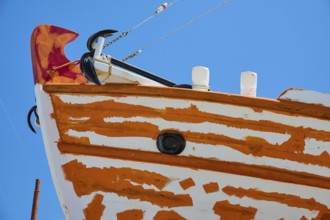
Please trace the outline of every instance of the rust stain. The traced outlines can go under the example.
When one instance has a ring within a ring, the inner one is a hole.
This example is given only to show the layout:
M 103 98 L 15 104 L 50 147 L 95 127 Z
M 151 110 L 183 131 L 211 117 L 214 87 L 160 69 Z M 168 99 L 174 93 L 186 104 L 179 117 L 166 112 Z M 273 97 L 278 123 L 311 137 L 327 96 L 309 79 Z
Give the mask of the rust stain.
M 174 211 L 172 210 L 168 211 L 162 210 L 160 212 L 159 210 L 155 216 L 154 216 L 153 220 L 185 220 L 187 219 L 183 217 Z
M 114 158 L 124 160 L 137 161 L 183 167 L 186 167 L 194 169 L 202 169 L 220 172 L 249 176 L 260 178 L 305 185 L 330 189 L 330 178 L 304 172 L 292 171 L 265 166 L 250 165 L 233 162 L 220 161 L 188 156 L 175 156 L 139 150 L 134 150 L 111 147 L 107 147 L 91 145 L 80 145 L 63 143 L 59 142 L 58 145 L 59 150 L 63 153 L 95 156 L 107 158 Z
M 117 220 L 142 220 L 144 215 L 144 211 L 143 210 L 135 209 L 130 209 L 132 210 L 128 210 L 118 213 L 117 214 Z
M 105 207 L 102 203 L 103 199 L 103 195 L 97 194 L 96 194 L 91 202 L 92 203 L 89 203 L 87 207 L 83 210 L 86 218 L 86 220 L 97 220 L 101 219 L 102 216 L 104 211 Z
M 142 184 L 155 185 L 158 189 L 162 189 L 169 181 L 168 178 L 156 173 L 128 168 L 94 168 L 96 167 L 88 168 L 78 160 L 74 160 L 62 166 L 64 172 L 66 176 L 66 179 L 72 182 L 76 193 L 79 196 L 88 195 L 93 192 L 99 191 L 116 193 L 119 196 L 123 196 L 129 199 L 140 199 L 138 200 L 149 202 L 160 207 L 169 207 L 192 206 L 193 204 L 190 195 L 186 194 L 179 194 L 177 195 L 171 192 L 165 191 L 158 191 L 151 189 L 147 189 L 143 188 Z M 132 181 L 141 185 L 131 184 Z
M 257 209 L 253 207 L 244 207 L 239 205 L 235 205 L 231 204 L 227 201 L 220 201 L 216 202 L 213 208 L 215 214 L 219 215 L 221 218 L 221 220 L 227 220 L 238 219 L 247 220 L 254 219 Z
M 80 131 L 93 131 L 98 134 L 113 137 L 147 137 L 155 139 L 161 131 L 159 129 L 157 125 L 145 122 L 106 123 L 103 118 L 112 117 L 120 117 L 127 118 L 137 116 L 139 117 L 152 118 L 158 117 L 168 121 L 186 122 L 195 124 L 196 123 L 208 122 L 220 124 L 237 129 L 247 129 L 265 132 L 272 132 L 280 134 L 287 134 L 291 136 L 289 140 L 280 145 L 274 145 L 261 138 L 249 136 L 244 140 L 239 140 L 222 135 L 218 135 L 213 133 L 205 134 L 194 132 L 181 132 L 185 137 L 189 141 L 202 144 L 223 145 L 227 146 L 245 154 L 262 157 L 263 156 L 294 161 L 307 164 L 313 164 L 323 166 L 330 168 L 330 156 L 326 151 L 319 156 L 304 154 L 305 140 L 311 138 L 320 141 L 326 141 L 330 142 L 330 132 L 312 129 L 311 128 L 293 127 L 266 120 L 255 121 L 228 117 L 203 112 L 199 111 L 197 107 L 193 105 L 185 109 L 176 109 L 172 108 L 158 109 L 136 105 L 120 103 L 113 101 L 105 101 L 88 104 L 81 105 L 77 104 L 67 104 L 62 102 L 57 95 L 53 95 L 53 99 L 61 136 L 65 142 L 72 143 L 77 143 L 82 140 L 70 140 L 75 138 L 67 136 L 66 133 L 69 129 Z M 79 123 L 71 121 L 69 117 L 78 118 L 87 117 L 90 119 Z
M 204 184 L 203 186 L 205 193 L 211 193 L 218 192 L 219 190 L 219 186 L 217 182 L 211 182 L 207 184 Z
M 193 179 L 192 178 L 188 178 L 186 179 L 179 182 L 179 183 L 182 188 L 182 189 L 186 190 L 190 188 L 191 187 L 195 186 L 195 183 Z
M 305 199 L 298 196 L 287 194 L 272 192 L 264 192 L 256 189 L 252 189 L 236 188 L 231 186 L 227 186 L 222 189 L 225 194 L 232 196 L 236 196 L 240 198 L 247 197 L 258 200 L 263 200 L 277 202 L 292 207 L 302 208 L 310 210 L 317 210 L 326 213 L 330 213 L 330 209 L 325 205 L 314 200 L 316 199 L 313 198 Z

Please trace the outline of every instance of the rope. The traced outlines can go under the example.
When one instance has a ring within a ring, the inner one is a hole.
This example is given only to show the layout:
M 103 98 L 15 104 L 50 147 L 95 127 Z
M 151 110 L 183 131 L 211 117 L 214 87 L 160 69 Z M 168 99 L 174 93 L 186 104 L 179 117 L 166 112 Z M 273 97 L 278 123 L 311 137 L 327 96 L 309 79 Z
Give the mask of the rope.
M 121 33 L 119 36 L 114 39 L 103 46 L 103 50 L 104 49 L 107 47 L 108 47 L 119 40 L 120 39 L 126 36 L 132 31 L 138 28 L 149 21 L 150 20 L 163 11 L 167 8 L 171 6 L 180 0 L 174 0 L 169 3 L 164 3 L 156 9 L 154 13 L 150 16 L 130 29 Z
M 155 41 L 152 42 L 141 49 L 122 59 L 123 62 L 133 58 L 145 50 L 157 44 L 171 36 L 176 33 L 188 26 L 205 17 L 210 14 L 216 10 L 220 8 L 230 1 L 231 0 L 224 0 L 223 2 L 219 4 L 207 11 L 198 16 L 191 20 L 181 26 L 170 32 L 164 35 Z

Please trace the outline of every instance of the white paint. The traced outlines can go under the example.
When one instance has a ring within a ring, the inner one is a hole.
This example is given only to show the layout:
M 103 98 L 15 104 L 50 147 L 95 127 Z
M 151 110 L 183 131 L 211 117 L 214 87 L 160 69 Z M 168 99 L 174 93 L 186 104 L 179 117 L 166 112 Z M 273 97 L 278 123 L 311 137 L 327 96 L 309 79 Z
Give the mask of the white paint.
M 186 101 L 167 98 L 165 98 L 157 97 L 155 102 L 155 98 L 136 96 L 116 97 L 97 95 L 99 96 L 78 95 L 74 95 L 60 94 L 58 96 L 62 102 L 69 104 L 90 104 L 105 101 L 114 101 L 120 103 L 128 104 L 145 106 L 151 108 L 161 109 L 164 110 L 169 107 L 172 108 L 179 109 L 183 109 L 191 107 L 191 103 L 186 100 L 184 100 Z
M 327 142 L 319 141 L 313 138 L 308 138 L 310 139 L 305 139 L 305 144 L 304 153 L 313 155 L 317 156 L 323 154 L 321 153 L 327 152 L 330 156 L 330 142 Z
M 67 220 L 84 219 L 84 215 L 80 205 L 80 201 L 77 197 L 75 193 L 71 183 L 66 180 L 61 166 L 71 159 L 65 155 L 60 153 L 57 147 L 57 143 L 59 139 L 59 135 L 56 123 L 54 119 L 51 116 L 53 112 L 53 109 L 50 97 L 47 93 L 44 92 L 40 84 L 35 84 L 35 90 L 38 112 L 42 134 L 43 139 L 45 147 L 45 150 L 53 181 L 61 206 L 63 212 Z M 71 210 L 75 210 L 74 212 Z
M 311 173 L 322 176 L 330 177 L 330 169 L 326 167 L 322 167 L 318 165 L 300 163 L 300 162 L 268 157 L 256 157 L 251 154 L 247 155 L 239 151 L 227 146 L 221 145 L 200 144 L 187 141 L 185 150 L 179 156 L 191 156 L 209 159 L 214 159 L 231 162 L 238 162 L 244 164 L 267 166 L 294 171 Z M 159 152 L 156 145 L 156 141 L 150 138 L 140 137 L 111 137 L 100 135 L 90 131 L 84 132 L 70 130 L 66 133 L 72 137 L 83 138 L 81 137 L 88 138 L 91 144 L 96 145 L 120 148 L 125 149 L 140 150 L 154 152 Z
M 105 39 L 104 37 L 100 36 L 99 36 L 97 40 L 96 44 L 93 45 L 93 49 L 95 49 L 94 55 L 94 59 L 99 59 L 102 52 Z
M 262 212 L 261 211 L 257 211 L 257 212 L 254 219 L 257 220 L 278 220 L 283 218 L 286 219 L 300 219 L 304 216 L 308 219 L 312 220 L 313 218 L 317 216 L 318 212 L 314 212 L 307 209 L 301 208 L 291 207 L 285 204 L 281 204 L 277 202 L 261 200 L 254 200 L 250 198 L 246 197 L 240 198 L 231 197 L 229 200 L 233 204 L 239 204 L 248 207 L 252 203 L 259 204 L 257 205 L 263 207 Z
M 72 184 L 65 179 L 61 166 L 74 159 L 78 159 L 89 167 L 133 167 L 137 169 L 160 173 L 170 177 L 173 181 L 164 188 L 164 190 L 173 191 L 178 194 L 187 192 L 178 186 L 178 181 L 192 176 L 197 185 L 187 190 L 192 196 L 194 204 L 199 204 L 198 208 L 181 207 L 173 209 L 184 217 L 202 219 L 216 219 L 220 218 L 209 211 L 217 200 L 228 200 L 243 205 L 254 206 L 258 208 L 257 218 L 268 220 L 267 211 L 276 209 L 276 213 L 281 213 L 283 218 L 287 219 L 298 216 L 305 215 L 311 218 L 316 215 L 307 210 L 283 206 L 275 202 L 267 202 L 234 198 L 224 194 L 221 190 L 216 193 L 207 194 L 203 193 L 202 185 L 211 182 L 218 182 L 220 188 L 228 185 L 246 188 L 256 188 L 263 191 L 286 193 L 306 198 L 313 198 L 330 207 L 330 190 L 280 182 L 216 172 L 163 165 L 106 158 L 60 154 L 57 148 L 58 134 L 56 124 L 49 114 L 53 112 L 49 95 L 43 92 L 41 86 L 36 85 L 36 93 L 41 125 L 47 156 L 50 166 L 54 183 L 67 219 L 84 219 L 82 209 L 90 202 L 91 196 L 84 196 L 80 198 L 75 195 Z M 169 107 L 178 108 L 188 108 L 194 105 L 201 111 L 237 118 L 247 117 L 251 120 L 257 121 L 262 120 L 268 120 L 296 127 L 310 127 L 320 130 L 330 131 L 330 122 L 314 118 L 297 116 L 293 117 L 267 111 L 255 112 L 250 108 L 224 104 L 220 104 L 198 101 L 137 97 L 132 96 L 116 98 L 104 96 L 90 96 L 58 95 L 68 103 L 86 104 L 109 100 L 135 105 L 141 105 L 153 108 L 165 109 Z M 226 146 L 200 145 L 195 143 L 187 143 L 187 147 L 182 155 L 195 155 L 210 158 L 217 158 L 222 160 L 237 161 L 259 165 L 267 165 L 286 169 L 312 173 L 329 177 L 330 173 L 328 168 L 273 158 L 261 157 L 255 157 L 243 154 Z M 157 151 L 154 140 L 146 138 L 126 137 L 108 137 L 89 132 L 80 132 L 69 130 L 68 135 L 79 137 L 88 137 L 92 144 L 120 147 Z M 146 210 L 146 219 L 151 219 L 157 211 L 154 205 L 136 200 L 129 200 L 110 193 L 102 193 L 106 196 L 103 204 L 107 205 L 103 219 L 113 219 L 114 212 L 113 205 L 123 210 L 141 207 Z M 238 129 L 210 123 L 200 123 L 206 133 L 219 129 L 236 138 L 245 138 L 251 131 L 247 129 Z M 159 119 L 147 119 L 157 124 L 162 128 L 181 125 L 185 130 L 192 129 L 193 125 L 186 125 L 175 122 L 169 122 Z M 311 151 L 316 152 L 316 149 L 308 149 L 310 145 L 318 144 L 320 153 L 328 149 L 328 145 L 324 145 L 318 141 L 308 138 L 305 149 L 307 153 Z M 277 138 L 270 132 L 261 132 L 257 134 L 267 136 L 269 142 L 277 143 Z M 141 117 L 134 117 L 129 119 L 117 118 L 108 118 L 109 122 L 115 121 L 140 120 L 146 120 Z M 290 137 L 281 134 L 279 143 Z M 66 210 L 65 206 L 70 210 L 70 215 Z M 253 131 L 253 137 L 257 133 Z M 149 187 L 147 184 L 142 187 Z
M 208 91 L 209 89 L 209 69 L 206 67 L 201 66 L 197 66 L 192 68 L 192 88 L 193 90 Z
M 139 97 L 135 96 L 119 97 L 101 96 L 59 95 L 57 96 L 64 102 L 70 104 L 87 104 L 105 101 L 115 101 L 115 102 L 133 105 L 138 105 L 161 110 L 168 108 L 180 109 L 189 108 L 193 106 L 196 106 L 198 110 L 202 112 L 225 116 L 243 120 L 242 123 L 244 123 L 244 119 L 248 117 L 249 120 L 256 121 L 265 120 L 275 122 L 281 124 L 295 127 L 312 128 L 318 130 L 322 130 L 330 132 L 330 121 L 304 116 L 292 116 L 276 113 L 270 111 L 264 110 L 261 112 L 255 112 L 252 108 L 247 107 L 211 102 L 196 101 L 190 100 L 184 100 L 167 98 L 149 97 Z
M 209 159 L 217 159 L 222 161 L 235 162 L 252 165 L 268 166 L 283 169 L 292 171 L 305 172 L 326 177 L 330 177 L 330 170 L 329 168 L 311 164 L 305 164 L 300 162 L 264 156 L 262 157 L 253 156 L 252 154 L 247 155 L 239 151 L 227 146 L 221 145 L 213 146 L 215 145 L 202 144 L 187 142 L 187 146 L 181 155 L 188 156 L 192 156 Z
M 134 83 L 138 83 L 142 85 L 155 86 L 164 87 L 164 85 L 153 80 L 130 71 L 127 71 L 121 68 L 120 68 L 113 65 L 111 67 L 111 75 L 115 76 L 124 80 L 126 80 Z M 111 78 L 107 78 L 109 79 L 104 82 L 111 83 Z
M 74 121 L 86 121 L 90 119 L 90 117 L 83 117 L 79 118 L 69 117 L 69 120 Z
M 58 96 L 62 102 L 69 104 L 88 104 L 100 102 L 111 100 L 113 100 L 114 99 L 107 96 L 96 96 L 78 95 L 69 95 L 63 94 L 65 95 L 58 95 Z
M 174 207 L 167 210 L 173 210 L 187 219 L 219 219 L 219 217 L 213 213 L 213 207 L 216 202 L 228 200 L 232 204 L 238 204 L 245 207 L 253 206 L 258 209 L 255 219 L 278 219 L 283 217 L 285 219 L 299 219 L 302 215 L 310 219 L 316 216 L 317 212 L 308 210 L 303 208 L 291 207 L 277 202 L 271 201 L 257 200 L 245 197 L 241 198 L 225 194 L 222 190 L 223 187 L 232 186 L 236 188 L 253 189 L 270 193 L 274 192 L 296 196 L 306 199 L 314 198 L 316 202 L 320 202 L 330 208 L 330 190 L 322 189 L 300 185 L 286 183 L 230 174 L 202 170 L 195 170 L 186 168 L 164 165 L 113 159 L 107 159 L 88 156 L 76 156 L 77 159 L 88 167 L 108 168 L 111 167 L 122 167 L 133 168 L 139 170 L 146 170 L 164 175 L 173 180 L 162 190 L 175 192 L 175 194 L 190 194 L 193 200 L 194 207 Z M 157 206 L 145 201 L 135 200 L 131 200 L 113 193 L 95 192 L 104 195 L 103 203 L 106 207 L 104 214 L 102 219 L 115 219 L 116 213 L 131 209 L 140 209 L 145 210 L 145 219 L 153 219 L 154 215 L 161 209 Z M 220 189 L 218 192 L 206 194 L 203 189 L 203 185 L 212 182 L 217 182 Z M 179 181 L 192 177 L 196 185 L 186 190 L 180 188 Z M 82 196 L 84 207 L 90 202 L 94 195 Z M 153 189 L 151 186 L 143 185 L 145 189 Z
M 240 94 L 246 96 L 256 97 L 257 85 L 257 74 L 254 72 L 250 71 L 246 71 L 241 73 L 240 88 Z
M 154 147 L 156 141 L 149 138 L 141 137 L 111 137 L 103 135 L 98 134 L 92 131 L 81 132 L 70 129 L 66 134 L 72 137 L 83 138 L 81 137 L 88 138 L 90 142 L 90 144 L 104 146 L 131 149 L 149 151 L 158 152 L 157 148 Z
M 279 99 L 300 102 L 304 103 L 322 105 L 326 107 L 330 107 L 330 94 L 323 93 L 314 91 L 298 89 L 288 89 L 284 94 L 279 97 Z
M 275 113 L 270 111 L 264 110 L 261 112 L 256 112 L 251 108 L 232 105 L 211 103 L 199 102 L 191 102 L 192 105 L 196 105 L 199 110 L 203 112 L 221 115 L 240 119 L 244 119 L 248 116 L 249 120 L 256 121 L 264 120 L 269 121 L 275 122 L 281 124 L 290 126 L 295 127 L 312 128 L 318 130 L 322 130 L 330 132 L 330 121 L 323 120 L 305 116 L 292 116 L 281 114 Z M 244 121 L 241 122 L 244 123 Z
M 274 145 L 278 144 L 280 145 L 287 141 L 292 136 L 288 134 L 282 134 L 271 132 L 265 132 L 253 130 L 245 129 L 230 127 L 225 125 L 207 122 L 197 123 L 190 123 L 171 121 L 167 121 L 163 119 L 159 118 L 132 117 L 128 118 L 118 117 L 109 117 L 104 119 L 104 121 L 110 123 L 136 122 L 145 122 L 150 123 L 157 126 L 161 130 L 173 129 L 177 129 L 181 131 L 187 131 L 201 133 L 207 135 L 215 134 L 218 135 L 223 135 L 231 138 L 240 140 L 244 140 L 248 137 L 254 137 L 261 138 L 265 140 L 269 143 Z

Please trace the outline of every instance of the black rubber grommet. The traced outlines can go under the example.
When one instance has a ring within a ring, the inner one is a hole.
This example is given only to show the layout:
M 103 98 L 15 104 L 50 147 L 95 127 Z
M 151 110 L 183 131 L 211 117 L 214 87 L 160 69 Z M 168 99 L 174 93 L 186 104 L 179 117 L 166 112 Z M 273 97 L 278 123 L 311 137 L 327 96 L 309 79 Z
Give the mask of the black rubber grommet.
M 157 148 L 158 148 L 160 152 L 168 154 L 179 154 L 185 149 L 186 143 L 185 139 L 184 138 L 180 133 L 174 132 L 167 132 L 160 134 L 157 138 Z

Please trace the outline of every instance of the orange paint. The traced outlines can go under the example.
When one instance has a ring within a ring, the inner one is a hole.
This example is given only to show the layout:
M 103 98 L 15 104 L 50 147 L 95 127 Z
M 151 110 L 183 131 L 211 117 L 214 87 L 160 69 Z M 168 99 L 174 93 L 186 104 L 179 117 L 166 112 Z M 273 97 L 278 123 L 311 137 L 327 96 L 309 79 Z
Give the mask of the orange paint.
M 105 207 L 102 203 L 103 199 L 103 195 L 97 194 L 96 194 L 93 199 L 91 203 L 89 203 L 87 207 L 83 210 L 86 218 L 86 220 L 100 220 L 103 214 Z
M 195 186 L 195 183 L 193 179 L 192 178 L 188 178 L 186 179 L 179 182 L 179 183 L 182 188 L 182 189 L 186 190 L 190 188 L 191 187 Z
M 323 212 L 319 212 L 319 214 L 314 218 L 311 220 L 330 220 L 330 212 L 325 213 Z
M 213 208 L 215 214 L 219 215 L 221 218 L 221 220 L 231 220 L 235 219 L 246 220 L 254 219 L 257 209 L 252 207 L 242 207 L 244 206 L 230 204 L 228 201 L 217 201 Z
M 153 220 L 185 220 L 187 219 L 183 217 L 174 211 L 172 210 L 168 211 L 162 210 L 160 212 L 159 210 L 155 216 L 154 216 Z
M 144 211 L 142 210 L 134 209 L 130 209 L 132 210 L 128 210 L 118 213 L 117 214 L 117 220 L 142 220 L 144 215 Z
M 56 95 L 52 98 L 55 106 L 55 110 L 61 136 L 64 142 L 75 143 L 88 144 L 88 140 L 74 139 L 65 134 L 71 129 L 78 131 L 93 131 L 100 135 L 115 137 L 147 137 L 155 139 L 161 131 L 157 125 L 145 122 L 134 122 L 112 123 L 105 122 L 103 118 L 118 117 L 130 117 L 161 118 L 168 121 L 173 121 L 193 123 L 201 123 L 206 122 L 215 123 L 238 129 L 247 129 L 264 132 L 273 132 L 281 134 L 287 134 L 291 136 L 289 140 L 280 145 L 274 145 L 261 138 L 249 136 L 244 140 L 239 140 L 222 135 L 217 135 L 213 133 L 206 134 L 202 134 L 195 132 L 181 132 L 185 137 L 187 141 L 203 144 L 220 145 L 224 145 L 245 154 L 261 157 L 265 156 L 268 157 L 294 161 L 306 164 L 313 164 L 330 168 L 330 156 L 326 151 L 320 155 L 310 155 L 304 153 L 305 143 L 305 139 L 312 138 L 321 141 L 326 141 L 330 142 L 330 132 L 321 131 L 309 128 L 295 127 L 284 125 L 270 121 L 255 121 L 238 118 L 233 118 L 202 112 L 193 105 L 185 109 L 179 109 L 167 108 L 164 110 L 141 106 L 121 103 L 113 101 L 105 101 L 88 104 L 81 105 L 77 104 L 69 104 L 63 103 Z M 85 117 L 89 118 L 88 120 L 79 122 L 73 121 L 69 118 L 82 118 Z
M 218 161 L 213 159 L 206 159 L 194 157 L 182 156 L 176 156 L 158 153 L 156 152 L 149 152 L 140 150 L 120 149 L 122 148 L 107 147 L 91 145 L 77 145 L 73 144 L 59 143 L 58 146 L 60 151 L 63 153 L 81 155 L 87 155 L 107 158 L 137 161 L 183 167 L 195 169 L 201 169 L 234 174 L 255 177 L 263 179 L 273 180 L 318 187 L 330 189 L 330 178 L 303 172 L 292 171 L 265 166 L 260 166 L 244 164 L 233 162 Z
M 66 179 L 72 182 L 75 191 L 78 196 L 88 195 L 98 191 L 115 193 L 119 196 L 123 196 L 129 199 L 138 199 L 141 201 L 149 202 L 160 207 L 170 207 L 192 206 L 192 200 L 189 194 L 179 194 L 177 195 L 171 192 L 165 191 L 158 191 L 151 189 L 145 189 L 141 184 L 153 185 L 160 189 L 161 189 L 168 183 L 169 179 L 159 174 L 147 171 L 142 171 L 129 168 L 116 168 L 112 167 L 108 168 L 95 168 L 97 167 L 88 168 L 83 164 L 75 160 L 63 165 L 63 170 L 66 176 Z M 136 184 L 132 184 L 133 181 Z
M 205 184 L 203 186 L 205 193 L 211 193 L 218 192 L 219 190 L 219 188 L 218 183 L 214 182 L 209 182 L 211 183 Z
M 64 51 L 65 45 L 75 39 L 78 35 L 78 34 L 68 30 L 54 26 L 48 25 L 41 25 L 36 27 L 31 37 L 31 51 L 32 61 L 34 76 L 34 82 L 42 84 L 49 83 L 77 83 L 75 84 L 87 83 L 87 79 L 83 75 L 77 65 L 73 64 L 66 66 L 55 71 L 53 69 L 54 67 L 63 65 L 64 64 L 70 62 L 66 57 Z
M 316 210 L 328 213 L 330 213 L 330 209 L 325 205 L 314 200 L 316 199 L 312 198 L 306 199 L 298 196 L 287 194 L 272 192 L 266 192 L 260 191 L 256 189 L 251 189 L 237 188 L 230 186 L 226 186 L 221 190 L 225 193 L 231 196 L 235 196 L 240 198 L 247 197 L 257 200 L 261 200 L 277 202 L 291 207 L 304 208 L 310 210 Z
M 212 134 L 213 133 L 204 134 L 186 131 L 187 132 L 179 132 L 184 136 L 186 141 L 203 144 L 222 145 L 232 148 L 247 155 L 252 155 L 261 157 L 266 156 L 272 158 L 276 158 L 295 161 L 306 164 L 313 164 L 330 168 L 330 156 L 326 152 L 318 156 L 306 154 L 303 153 L 304 145 L 303 133 L 298 132 L 294 135 L 286 142 L 281 145 L 273 145 L 260 138 L 248 136 L 245 140 L 239 140 L 222 135 Z M 61 136 L 64 142 L 73 143 L 81 143 L 79 138 L 78 142 L 74 142 L 76 138 L 67 136 L 66 133 L 71 129 L 77 131 L 93 131 L 97 134 L 112 137 L 147 137 L 156 140 L 158 134 L 162 132 L 157 125 L 145 122 L 124 122 L 122 123 L 107 123 L 107 127 L 91 127 L 90 124 L 77 123 L 73 124 L 59 124 Z
M 191 100 L 200 100 L 212 103 L 220 103 L 253 108 L 258 108 L 279 114 L 282 114 L 290 116 L 308 116 L 328 120 L 330 119 L 330 114 L 329 107 L 327 107 L 311 104 L 306 104 L 289 101 L 269 99 L 257 97 L 255 98 L 232 94 L 228 94 L 216 92 L 210 92 L 206 93 L 192 90 L 163 87 L 143 86 L 135 84 L 112 84 L 110 83 L 102 86 L 92 85 L 81 85 L 77 86 L 73 85 L 47 85 L 43 88 L 46 92 L 55 93 L 59 92 L 64 93 L 93 94 L 97 94 L 110 95 L 116 97 L 128 96 L 129 95 L 140 96 L 161 97 Z

